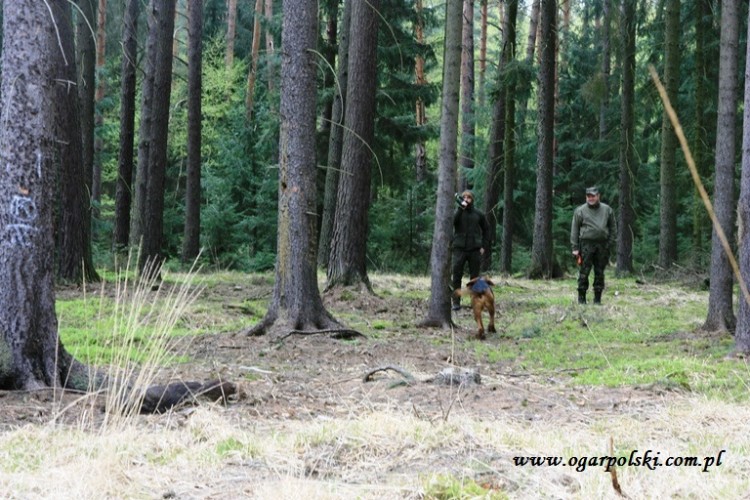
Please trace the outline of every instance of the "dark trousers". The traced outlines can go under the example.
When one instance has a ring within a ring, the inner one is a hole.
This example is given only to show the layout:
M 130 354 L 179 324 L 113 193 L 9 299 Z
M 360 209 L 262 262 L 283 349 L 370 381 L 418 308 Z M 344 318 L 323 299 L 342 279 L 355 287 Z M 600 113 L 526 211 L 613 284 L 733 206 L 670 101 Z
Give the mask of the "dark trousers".
M 577 291 L 585 293 L 589 287 L 589 275 L 593 267 L 594 273 L 593 288 L 595 292 L 600 292 L 604 289 L 605 283 L 604 272 L 609 260 L 608 242 L 590 241 L 581 241 L 580 248 L 582 259 L 582 263 L 579 268 L 578 283 Z
M 479 249 L 469 251 L 465 251 L 460 249 L 454 249 L 452 257 L 452 286 L 453 290 L 460 289 L 465 265 L 468 261 L 470 278 L 474 278 L 479 276 L 481 259 L 481 255 Z M 454 298 L 454 302 L 458 302 L 459 298 Z

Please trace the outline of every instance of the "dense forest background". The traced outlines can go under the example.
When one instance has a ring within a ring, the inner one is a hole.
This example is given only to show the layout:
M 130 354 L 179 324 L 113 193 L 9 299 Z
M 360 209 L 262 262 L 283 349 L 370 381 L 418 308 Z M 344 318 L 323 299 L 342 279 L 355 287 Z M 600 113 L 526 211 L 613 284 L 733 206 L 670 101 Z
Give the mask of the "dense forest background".
M 216 268 L 255 271 L 272 269 L 275 261 L 278 183 L 279 89 L 281 2 L 202 1 L 202 108 L 200 238 L 204 263 Z M 433 1 L 383 0 L 380 5 L 375 128 L 367 248 L 368 268 L 386 272 L 427 273 L 434 222 L 445 4 Z M 584 187 L 597 183 L 603 191 L 603 200 L 619 210 L 622 68 L 621 5 L 602 0 L 557 3 L 557 34 L 552 224 L 556 260 L 565 268 L 570 268 L 568 236 L 572 209 L 583 201 Z M 513 58 L 503 60 L 507 2 L 465 0 L 473 14 L 473 48 L 470 81 L 469 115 L 462 104 L 462 121 L 472 120 L 471 127 L 461 127 L 458 189 L 468 186 L 474 190 L 481 208 L 485 203 L 494 105 L 513 83 L 515 184 L 512 189 L 512 273 L 528 270 L 533 237 L 537 167 L 537 88 L 538 58 L 527 45 L 535 5 L 519 2 Z M 662 106 L 646 67 L 653 64 L 662 75 L 665 62 L 666 1 L 635 4 L 634 161 L 632 168 L 633 268 L 637 273 L 659 267 L 662 146 Z M 100 1 L 98 5 L 98 50 L 92 226 L 93 252 L 96 266 L 111 265 L 121 129 L 122 35 L 126 2 Z M 716 138 L 720 3 L 708 0 L 679 1 L 679 51 L 676 108 L 685 128 L 707 190 L 711 193 Z M 188 130 L 188 0 L 176 1 L 167 159 L 164 193 L 162 251 L 171 263 L 179 262 L 184 236 Z M 319 6 L 317 197 L 322 215 L 333 97 L 344 3 L 322 0 Z M 676 194 L 676 264 L 705 272 L 710 261 L 711 225 L 679 153 L 673 180 Z M 135 131 L 139 130 L 149 11 L 142 3 L 137 26 L 137 98 Z M 498 229 L 489 271 L 501 270 L 498 260 L 503 231 Z M 494 221 L 503 221 L 503 199 L 491 207 Z M 425 61 L 423 78 L 415 77 L 415 59 Z M 415 111 L 418 100 L 425 104 L 425 118 L 419 121 Z M 251 100 L 247 100 L 249 73 L 256 75 Z M 741 89 L 744 67 L 741 61 L 737 72 Z M 252 45 L 261 47 L 255 58 Z M 421 143 L 424 158 L 416 154 Z

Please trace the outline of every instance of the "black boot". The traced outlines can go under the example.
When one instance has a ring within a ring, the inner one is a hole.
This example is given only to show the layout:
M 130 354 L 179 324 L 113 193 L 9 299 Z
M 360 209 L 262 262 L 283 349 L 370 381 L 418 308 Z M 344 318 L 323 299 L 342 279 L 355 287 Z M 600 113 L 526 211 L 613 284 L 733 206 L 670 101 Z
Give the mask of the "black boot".
M 602 291 L 600 290 L 595 290 L 594 294 L 594 304 L 598 304 L 601 305 L 601 301 Z
M 578 293 L 578 303 L 581 304 L 585 304 L 587 303 L 586 298 L 586 291 L 583 291 L 579 290 Z

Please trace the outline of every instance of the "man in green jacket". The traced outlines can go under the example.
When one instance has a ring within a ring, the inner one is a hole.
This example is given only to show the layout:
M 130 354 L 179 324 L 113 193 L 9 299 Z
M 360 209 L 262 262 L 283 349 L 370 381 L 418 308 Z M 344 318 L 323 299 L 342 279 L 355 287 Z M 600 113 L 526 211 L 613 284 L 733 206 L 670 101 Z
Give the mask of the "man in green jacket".
M 457 201 L 459 205 L 453 219 L 454 233 L 452 244 L 452 286 L 453 290 L 461 288 L 461 281 L 465 265 L 468 261 L 469 267 L 470 279 L 479 276 L 481 257 L 489 246 L 489 237 L 488 224 L 483 213 L 474 207 L 474 197 L 471 191 L 465 190 Z M 453 297 L 453 310 L 460 310 L 460 297 Z
M 578 303 L 586 304 L 586 293 L 589 287 L 589 276 L 592 266 L 594 270 L 594 279 L 593 284 L 595 304 L 601 304 L 601 296 L 605 285 L 604 270 L 609 261 L 610 249 L 614 248 L 616 237 L 616 221 L 613 209 L 600 201 L 600 193 L 597 187 L 586 188 L 586 203 L 577 207 L 574 212 L 571 229 L 571 237 L 572 253 L 579 265 L 579 272 L 577 285 L 578 295 Z

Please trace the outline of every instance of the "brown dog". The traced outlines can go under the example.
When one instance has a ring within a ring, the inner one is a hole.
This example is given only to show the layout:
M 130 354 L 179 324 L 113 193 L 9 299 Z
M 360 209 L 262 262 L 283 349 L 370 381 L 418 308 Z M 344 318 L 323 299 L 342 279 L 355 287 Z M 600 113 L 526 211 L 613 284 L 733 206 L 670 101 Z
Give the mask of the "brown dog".
M 485 338 L 484 324 L 482 318 L 482 311 L 486 309 L 489 315 L 489 320 L 488 331 L 492 333 L 496 332 L 495 325 L 495 312 L 494 295 L 491 287 L 495 284 L 487 278 L 478 277 L 470 280 L 465 287 L 454 291 L 454 296 L 462 296 L 469 295 L 471 298 L 471 305 L 475 320 L 478 326 L 477 339 L 481 340 Z

